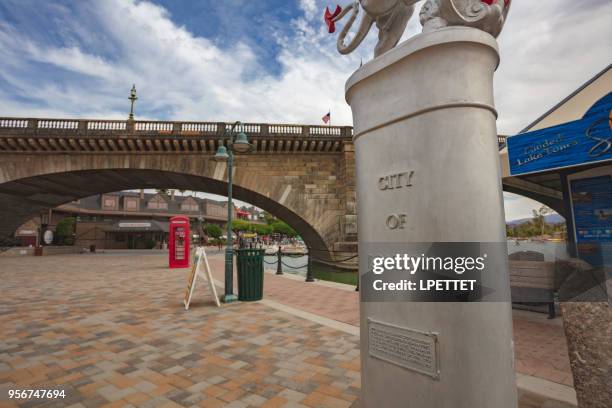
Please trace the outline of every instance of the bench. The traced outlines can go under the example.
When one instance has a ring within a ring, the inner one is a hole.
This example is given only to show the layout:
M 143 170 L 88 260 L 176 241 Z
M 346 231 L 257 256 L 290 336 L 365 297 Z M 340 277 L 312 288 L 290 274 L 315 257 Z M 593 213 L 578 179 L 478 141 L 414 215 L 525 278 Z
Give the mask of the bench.
M 555 280 L 555 262 L 524 260 L 509 260 L 509 275 L 510 281 L 512 302 L 521 303 L 548 303 L 549 319 L 555 318 L 554 295 L 555 291 L 558 289 Z

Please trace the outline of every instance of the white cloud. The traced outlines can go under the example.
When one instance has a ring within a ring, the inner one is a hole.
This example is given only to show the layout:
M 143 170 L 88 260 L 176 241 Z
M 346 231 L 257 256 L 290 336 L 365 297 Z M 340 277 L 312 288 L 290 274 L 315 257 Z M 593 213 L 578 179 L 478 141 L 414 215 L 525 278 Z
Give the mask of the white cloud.
M 301 8 L 304 12 L 307 19 L 312 19 L 320 10 L 318 7 L 316 0 L 300 0 L 300 6 Z
M 205 120 L 231 120 L 318 123 L 322 115 L 331 107 L 334 124 L 348 125 L 352 123 L 350 111 L 344 100 L 344 82 L 359 65 L 360 59 L 369 59 L 376 39 L 375 28 L 357 54 L 342 57 L 335 52 L 335 37 L 327 34 L 321 17 L 326 1 L 299 0 L 304 16 L 291 22 L 292 34 L 284 37 L 279 34 L 275 39 L 282 48 L 278 58 L 281 68 L 279 76 L 269 75 L 249 47 L 240 43 L 222 49 L 209 39 L 195 36 L 186 29 L 174 23 L 164 9 L 146 1 L 105 0 L 90 4 L 89 9 L 121 54 L 114 59 L 104 58 L 71 45 L 58 47 L 38 44 L 28 37 L 28 32 L 16 32 L 6 23 L 0 23 L 0 66 L 6 79 L 27 96 L 47 102 L 49 114 L 63 112 L 63 116 L 112 116 L 128 106 L 124 99 L 132 82 L 136 82 L 140 96 L 136 113 L 147 112 L 144 116 L 174 119 Z M 579 8 L 570 0 L 551 2 L 514 2 L 507 25 L 500 39 L 502 63 L 496 77 L 496 102 L 500 112 L 499 129 L 501 133 L 515 133 L 610 62 L 612 52 L 606 39 L 612 37 L 612 25 L 608 24 L 612 9 L 612 3 L 595 0 L 584 1 Z M 50 64 L 92 78 L 91 82 L 49 81 L 34 88 L 27 77 L 20 77 L 24 67 L 33 61 Z M 32 104 L 10 100 L 10 95 L 1 94 L 4 114 L 32 115 Z M 420 31 L 417 9 L 410 23 L 404 39 Z M 70 27 L 81 36 L 86 35 L 87 28 L 71 20 Z M 85 40 L 90 44 L 97 36 L 92 34 Z M 44 115 L 45 109 L 39 107 L 37 111 Z
M 612 15 L 612 2 L 600 0 L 585 0 L 580 2 L 565 0 L 561 1 L 516 1 L 512 3 L 508 21 L 499 39 L 502 62 L 495 78 L 495 92 L 496 104 L 500 113 L 498 128 L 501 134 L 516 134 L 522 129 L 608 65 L 612 59 L 612 49 L 608 41 L 612 36 L 612 25 L 609 20 Z
M 26 31 L 18 32 L 6 22 L 0 22 L 0 77 L 12 87 L 11 92 L 0 87 L 1 115 L 121 118 L 127 115 L 129 104 L 126 98 L 132 83 L 136 83 L 140 98 L 135 108 L 138 117 L 186 120 L 320 123 L 321 116 L 331 108 L 333 124 L 351 125 L 351 112 L 344 100 L 344 82 L 363 60 L 370 59 L 377 34 L 374 28 L 360 49 L 348 56 L 339 56 L 335 50 L 335 36 L 328 35 L 321 15 L 328 2 L 313 0 L 299 0 L 304 15 L 291 22 L 291 36 L 277 34 L 273 40 L 278 42 L 280 49 L 277 62 L 281 67 L 279 75 L 269 74 L 250 47 L 240 42 L 223 49 L 210 39 L 198 37 L 175 23 L 164 9 L 146 1 L 122 0 L 99 0 L 87 7 L 105 34 L 100 36 L 74 18 L 66 24 L 93 49 L 91 45 L 107 39 L 119 53 L 115 56 L 104 57 L 69 44 L 55 47 L 38 43 Z M 496 75 L 495 88 L 496 103 L 500 114 L 498 125 L 500 133 L 514 134 L 607 65 L 612 55 L 610 46 L 612 3 L 602 0 L 561 0 L 557 1 L 515 1 L 500 40 L 502 63 Z M 43 63 L 84 76 L 77 80 L 32 80 L 35 70 L 31 63 Z M 404 39 L 420 31 L 417 9 L 409 24 Z M 533 203 L 515 202 L 517 216 L 529 213 Z

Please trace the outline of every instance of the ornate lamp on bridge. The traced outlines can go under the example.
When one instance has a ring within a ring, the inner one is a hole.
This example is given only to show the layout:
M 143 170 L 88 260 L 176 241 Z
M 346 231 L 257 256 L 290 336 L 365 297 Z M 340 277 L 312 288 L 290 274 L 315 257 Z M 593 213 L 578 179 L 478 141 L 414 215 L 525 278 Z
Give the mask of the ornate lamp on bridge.
M 249 143 L 247 135 L 241 131 L 239 133 L 236 129 L 242 124 L 239 122 L 235 122 L 230 129 L 229 136 L 228 146 L 220 145 L 213 159 L 219 162 L 227 162 L 228 184 L 228 213 L 227 236 L 225 259 L 225 293 L 223 299 L 223 303 L 229 303 L 237 300 L 237 296 L 233 294 L 233 249 L 232 224 L 233 209 L 232 198 L 232 180 L 234 153 L 246 153 L 252 150 L 253 146 Z
M 133 84 L 133 86 L 131 89 L 130 93 L 130 97 L 128 98 L 131 102 L 131 107 L 129 116 L 128 120 L 131 121 L 135 120 L 134 119 L 134 104 L 137 99 L 136 92 L 135 84 Z

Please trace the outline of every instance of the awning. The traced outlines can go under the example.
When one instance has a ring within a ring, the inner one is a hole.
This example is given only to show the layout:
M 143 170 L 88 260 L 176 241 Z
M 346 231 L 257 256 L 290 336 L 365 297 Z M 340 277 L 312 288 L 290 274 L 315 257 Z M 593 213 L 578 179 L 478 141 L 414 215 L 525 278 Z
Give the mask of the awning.
M 146 221 L 137 220 L 133 221 L 119 221 L 108 226 L 101 228 L 107 232 L 169 232 L 169 223 L 167 222 L 151 220 Z

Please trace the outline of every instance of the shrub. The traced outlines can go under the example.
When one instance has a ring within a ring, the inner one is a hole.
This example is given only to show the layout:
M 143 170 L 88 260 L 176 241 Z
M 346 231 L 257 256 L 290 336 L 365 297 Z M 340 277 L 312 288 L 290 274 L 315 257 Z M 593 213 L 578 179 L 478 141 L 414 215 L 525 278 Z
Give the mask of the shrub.
M 74 245 L 75 239 L 74 235 L 75 229 L 76 219 L 73 217 L 66 217 L 61 220 L 57 224 L 55 232 L 56 238 L 57 243 L 61 245 Z

